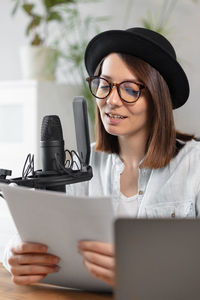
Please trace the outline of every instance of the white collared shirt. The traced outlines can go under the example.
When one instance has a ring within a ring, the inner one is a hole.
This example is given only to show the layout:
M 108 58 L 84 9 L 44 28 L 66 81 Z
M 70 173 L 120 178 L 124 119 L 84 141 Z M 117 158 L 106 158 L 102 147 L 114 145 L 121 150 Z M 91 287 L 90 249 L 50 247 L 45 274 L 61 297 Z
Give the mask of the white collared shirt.
M 179 218 L 190 217 L 194 218 L 199 215 L 200 207 L 200 142 L 192 140 L 186 143 L 176 156 L 170 162 L 166 167 L 152 170 L 138 167 L 139 172 L 137 200 L 138 201 L 137 218 L 146 218 L 161 217 L 168 218 L 181 217 Z M 113 205 L 116 216 L 118 216 L 119 206 L 122 202 L 120 191 L 120 174 L 123 172 L 124 166 L 118 155 L 95 151 L 92 143 L 90 164 L 93 169 L 93 177 L 90 181 L 65 186 L 68 195 L 97 196 L 112 196 Z

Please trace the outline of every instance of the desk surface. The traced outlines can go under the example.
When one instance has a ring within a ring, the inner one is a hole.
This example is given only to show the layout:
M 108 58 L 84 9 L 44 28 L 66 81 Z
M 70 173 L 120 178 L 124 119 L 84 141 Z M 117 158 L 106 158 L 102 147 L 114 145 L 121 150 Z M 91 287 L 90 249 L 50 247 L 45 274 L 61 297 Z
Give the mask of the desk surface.
M 41 284 L 37 284 L 29 286 L 18 286 L 14 284 L 11 280 L 10 275 L 6 269 L 0 264 L 0 300 L 33 300 L 37 299 L 48 300 L 64 300 L 62 299 L 69 300 L 112 300 L 114 296 L 110 295 L 84 292 L 79 292 L 65 289 L 53 286 Z

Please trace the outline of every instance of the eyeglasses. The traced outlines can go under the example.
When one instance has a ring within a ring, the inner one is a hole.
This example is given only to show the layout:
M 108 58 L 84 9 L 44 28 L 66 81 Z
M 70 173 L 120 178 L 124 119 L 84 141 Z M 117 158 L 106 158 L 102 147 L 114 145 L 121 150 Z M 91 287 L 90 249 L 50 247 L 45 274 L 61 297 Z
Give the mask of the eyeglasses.
M 132 81 L 124 81 L 120 83 L 113 83 L 102 77 L 97 76 L 87 77 L 86 79 L 89 85 L 90 90 L 93 96 L 99 99 L 104 99 L 110 95 L 114 86 L 116 86 L 119 96 L 124 102 L 128 103 L 132 103 L 136 102 L 139 98 L 141 94 L 141 90 L 145 88 L 143 84 Z

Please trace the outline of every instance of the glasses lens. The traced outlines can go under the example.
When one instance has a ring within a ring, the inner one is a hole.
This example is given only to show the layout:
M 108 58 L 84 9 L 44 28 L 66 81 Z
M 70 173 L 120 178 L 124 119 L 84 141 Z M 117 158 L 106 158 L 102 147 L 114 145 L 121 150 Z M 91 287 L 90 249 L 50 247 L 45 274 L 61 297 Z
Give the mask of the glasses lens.
M 121 96 L 125 101 L 129 102 L 133 102 L 137 100 L 139 98 L 140 94 L 140 89 L 139 85 L 136 84 L 132 82 L 125 82 L 120 85 L 120 92 Z
M 108 95 L 110 91 L 110 87 L 109 83 L 105 80 L 99 77 L 98 77 L 91 79 L 91 83 L 90 86 L 92 94 L 96 97 L 102 99 L 108 96 Z

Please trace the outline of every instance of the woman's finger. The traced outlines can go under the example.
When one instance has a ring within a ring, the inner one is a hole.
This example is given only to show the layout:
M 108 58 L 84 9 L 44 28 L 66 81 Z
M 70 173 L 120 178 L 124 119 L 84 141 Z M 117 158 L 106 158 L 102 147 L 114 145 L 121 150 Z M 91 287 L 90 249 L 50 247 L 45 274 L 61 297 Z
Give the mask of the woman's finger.
M 12 276 L 12 280 L 15 284 L 20 285 L 27 285 L 37 283 L 41 281 L 45 276 L 46 275 L 33 275 L 29 276 L 26 275 L 22 276 Z
M 83 263 L 86 268 L 91 274 L 97 278 L 98 278 L 106 282 L 108 285 L 113 286 L 114 286 L 115 283 L 114 272 L 110 270 L 103 268 L 97 265 L 93 264 L 88 261 L 84 260 Z
M 46 245 L 37 243 L 28 243 L 25 242 L 18 244 L 14 246 L 11 248 L 11 252 L 14 254 L 18 254 L 31 253 L 46 253 L 48 249 L 48 247 Z
M 55 272 L 59 270 L 59 267 L 54 265 L 55 266 L 49 266 L 43 265 L 45 266 L 39 265 L 19 265 L 17 266 L 12 266 L 10 270 L 12 274 L 12 275 L 16 276 L 23 275 L 44 275 Z
M 37 254 L 33 253 L 35 254 L 22 254 L 24 255 L 18 254 L 14 254 L 8 259 L 8 263 L 12 266 L 16 265 L 29 264 L 46 264 L 55 265 L 59 262 L 60 258 L 56 256 L 51 254 Z
M 115 266 L 115 261 L 113 257 L 107 256 L 100 254 L 99 254 L 95 252 L 86 251 L 82 251 L 83 258 L 89 262 L 102 267 L 109 270 L 114 270 Z
M 80 251 L 91 251 L 99 253 L 110 256 L 114 256 L 114 248 L 112 244 L 102 242 L 94 241 L 81 241 L 78 243 L 78 247 Z

